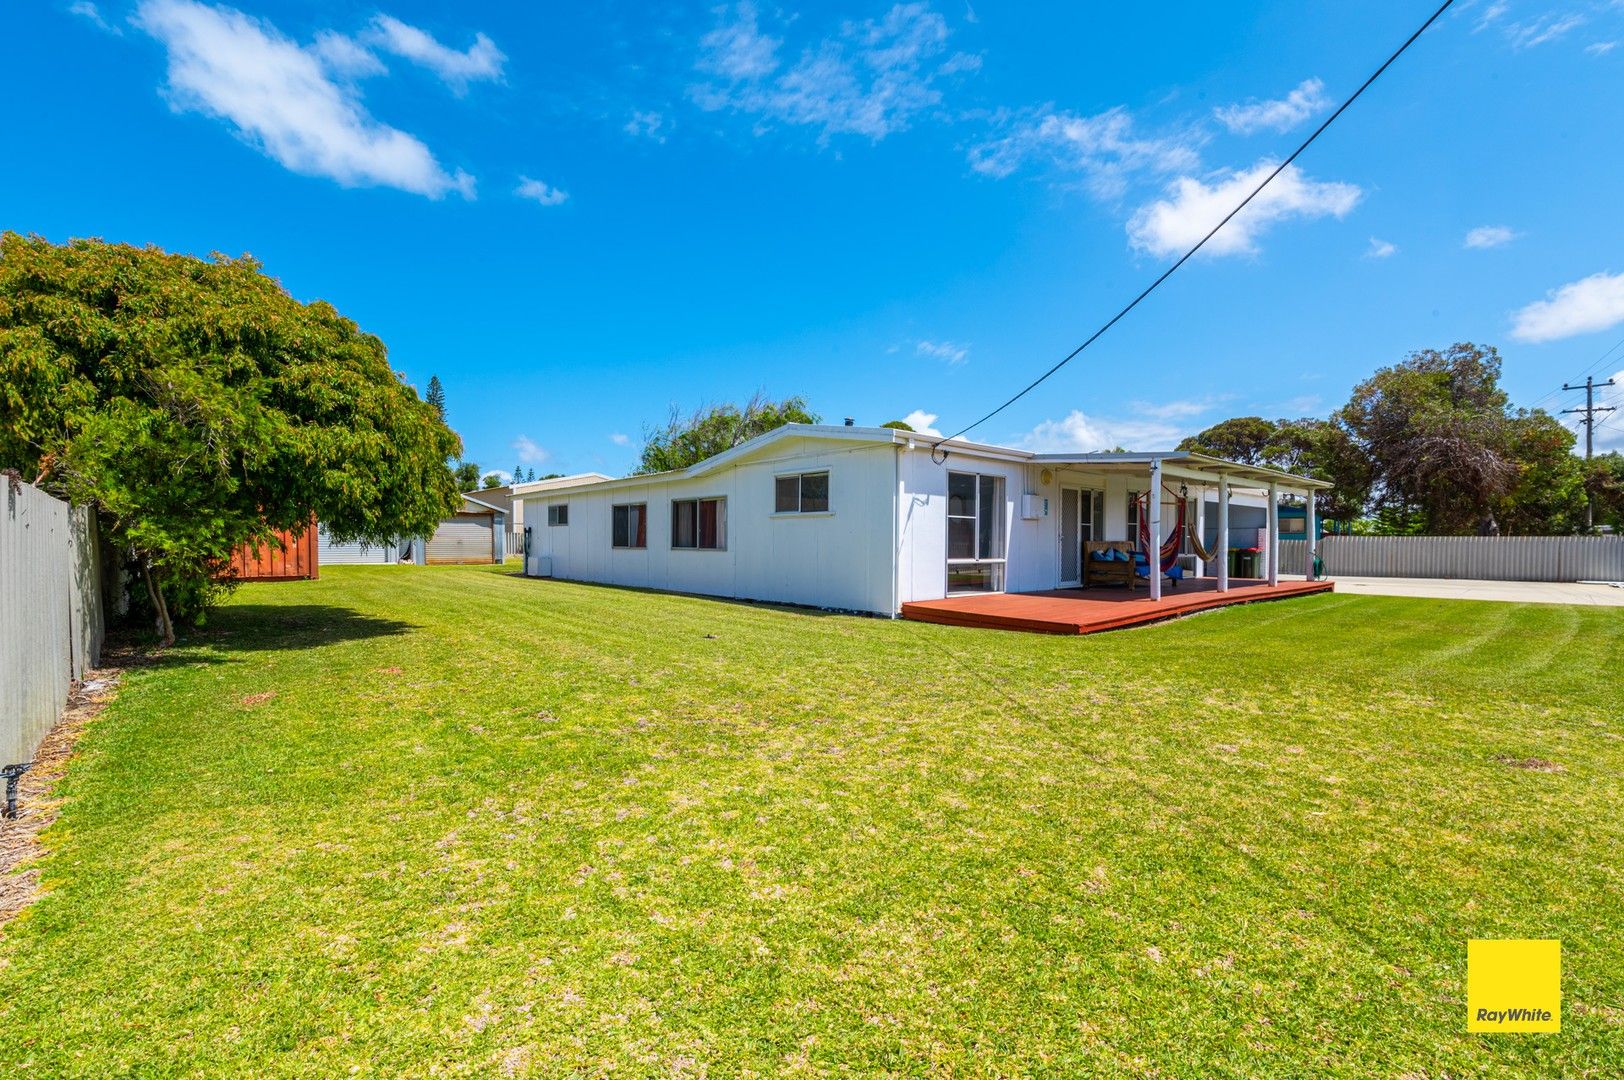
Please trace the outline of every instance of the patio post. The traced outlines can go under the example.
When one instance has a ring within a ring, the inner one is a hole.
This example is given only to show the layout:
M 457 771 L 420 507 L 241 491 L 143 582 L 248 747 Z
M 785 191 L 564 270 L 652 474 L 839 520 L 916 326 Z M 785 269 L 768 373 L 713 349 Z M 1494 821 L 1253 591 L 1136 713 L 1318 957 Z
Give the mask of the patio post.
M 1204 485 L 1198 494 L 1194 524 L 1195 535 L 1204 543 L 1205 537 L 1205 488 Z M 1202 578 L 1208 571 L 1208 566 L 1198 553 L 1194 557 L 1195 569 L 1195 577 Z
M 1226 593 L 1229 589 L 1230 517 L 1230 486 L 1227 472 L 1219 475 L 1217 554 L 1217 591 Z
M 1271 481 L 1268 487 L 1267 528 L 1267 580 L 1269 587 L 1277 586 L 1279 582 L 1279 488 L 1276 482 Z
M 1161 458 L 1154 458 L 1151 463 L 1150 486 L 1147 498 L 1148 528 L 1150 538 L 1149 547 L 1146 551 L 1149 589 L 1149 598 L 1159 603 L 1162 594 L 1160 563 L 1162 471 Z
M 1314 559 L 1317 548 L 1316 535 L 1316 515 L 1315 494 L 1312 488 L 1305 491 L 1305 576 L 1312 580 L 1314 572 Z

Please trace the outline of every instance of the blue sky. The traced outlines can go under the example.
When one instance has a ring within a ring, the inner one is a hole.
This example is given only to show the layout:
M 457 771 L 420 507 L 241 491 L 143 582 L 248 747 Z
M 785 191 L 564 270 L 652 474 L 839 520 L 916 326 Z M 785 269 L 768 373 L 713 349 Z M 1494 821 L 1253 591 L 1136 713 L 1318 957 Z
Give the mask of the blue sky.
M 968 423 L 1062 356 L 1222 215 L 1257 169 L 1279 159 L 1427 15 L 1430 3 L 1096 4 L 491 4 L 250 2 L 225 8 L 181 0 L 6 5 L 4 226 L 57 240 L 90 235 L 200 254 L 250 252 L 299 299 L 325 298 L 388 343 L 394 365 L 420 388 L 438 373 L 470 458 L 489 468 L 620 472 L 633 465 L 642 427 L 706 401 L 803 392 L 828 420 L 932 416 L 943 431 Z M 1503 349 L 1506 386 L 1520 404 L 1568 407 L 1562 381 L 1624 368 L 1624 2 L 1460 1 L 1267 195 L 1141 308 L 1040 390 L 975 432 L 977 438 L 1050 449 L 1159 448 L 1230 414 L 1326 415 L 1362 377 L 1413 349 L 1475 339 Z M 1598 432 L 1602 445 L 1624 445 L 1624 411 Z

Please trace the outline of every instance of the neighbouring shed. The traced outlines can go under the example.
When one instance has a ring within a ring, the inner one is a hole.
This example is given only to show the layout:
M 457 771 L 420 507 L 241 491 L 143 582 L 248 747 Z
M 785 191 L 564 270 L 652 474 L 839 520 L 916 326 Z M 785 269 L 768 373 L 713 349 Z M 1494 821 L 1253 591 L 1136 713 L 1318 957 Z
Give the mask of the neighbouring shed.
M 485 564 L 504 561 L 505 555 L 506 527 L 507 514 L 505 510 L 465 495 L 462 510 L 443 520 L 425 545 L 427 564 Z
M 307 527 L 298 533 L 280 532 L 272 541 L 256 545 L 245 545 L 233 553 L 227 576 L 243 581 L 311 580 L 318 578 L 321 558 L 318 550 L 317 529 Z

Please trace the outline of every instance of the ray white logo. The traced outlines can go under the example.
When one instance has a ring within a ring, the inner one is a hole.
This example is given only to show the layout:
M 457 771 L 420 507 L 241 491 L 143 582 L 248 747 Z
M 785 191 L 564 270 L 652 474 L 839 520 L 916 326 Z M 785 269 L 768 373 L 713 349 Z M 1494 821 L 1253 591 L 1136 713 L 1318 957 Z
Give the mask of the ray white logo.
M 1489 1033 L 1560 1031 L 1561 993 L 1561 952 L 1559 940 L 1522 939 L 1518 940 L 1476 939 L 1467 942 L 1467 1031 Z

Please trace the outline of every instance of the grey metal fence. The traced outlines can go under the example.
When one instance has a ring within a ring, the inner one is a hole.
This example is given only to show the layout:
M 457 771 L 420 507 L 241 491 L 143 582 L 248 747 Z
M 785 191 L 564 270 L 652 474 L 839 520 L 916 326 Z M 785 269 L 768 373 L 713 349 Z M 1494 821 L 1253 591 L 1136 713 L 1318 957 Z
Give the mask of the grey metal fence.
M 27 484 L 0 479 L 0 766 L 27 762 L 65 707 L 72 683 L 100 662 L 104 622 L 101 564 L 94 516 L 88 508 L 73 508 Z
M 1589 580 L 1624 581 L 1624 536 L 1486 537 L 1418 536 L 1395 537 L 1329 536 L 1321 538 L 1319 552 L 1328 575 L 1351 577 L 1402 577 L 1486 580 L 1567 582 Z M 1306 541 L 1281 541 L 1281 573 L 1305 574 Z

